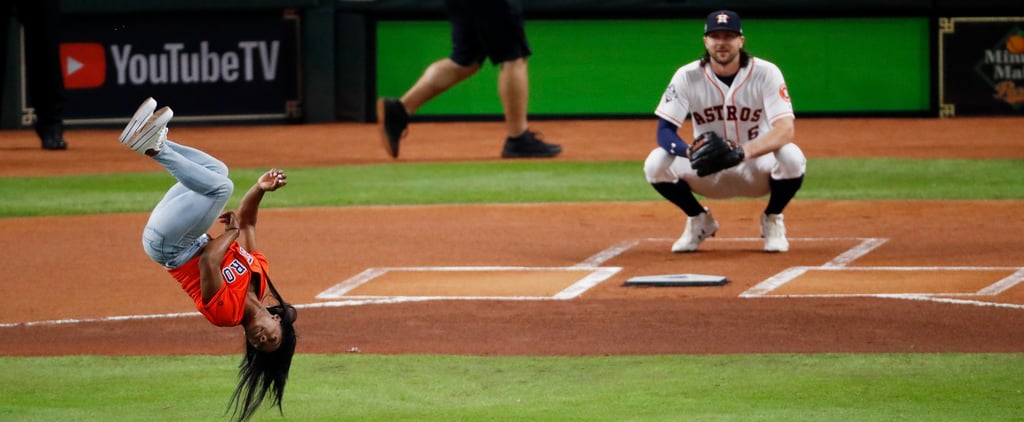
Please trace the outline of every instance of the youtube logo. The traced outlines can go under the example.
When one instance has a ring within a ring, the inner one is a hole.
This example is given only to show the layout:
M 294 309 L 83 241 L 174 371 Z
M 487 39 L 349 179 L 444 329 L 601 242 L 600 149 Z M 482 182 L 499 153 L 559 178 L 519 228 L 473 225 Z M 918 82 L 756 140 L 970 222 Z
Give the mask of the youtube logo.
M 104 83 L 106 74 L 106 63 L 104 46 L 98 43 L 62 43 L 59 48 L 65 88 L 70 89 L 81 89 L 101 87 Z

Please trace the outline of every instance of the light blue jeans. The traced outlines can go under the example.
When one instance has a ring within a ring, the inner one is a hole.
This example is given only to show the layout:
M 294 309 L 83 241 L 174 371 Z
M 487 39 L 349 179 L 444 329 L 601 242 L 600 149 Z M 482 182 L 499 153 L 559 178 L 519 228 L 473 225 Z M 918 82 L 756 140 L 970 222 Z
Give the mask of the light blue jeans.
M 172 174 L 177 180 L 153 210 L 143 232 L 142 241 L 144 250 L 151 259 L 169 269 L 177 268 L 192 258 L 210 238 L 206 233 L 223 210 L 233 192 L 233 183 L 228 177 L 228 168 L 224 163 L 200 150 L 175 143 L 168 140 L 162 150 L 153 158 Z

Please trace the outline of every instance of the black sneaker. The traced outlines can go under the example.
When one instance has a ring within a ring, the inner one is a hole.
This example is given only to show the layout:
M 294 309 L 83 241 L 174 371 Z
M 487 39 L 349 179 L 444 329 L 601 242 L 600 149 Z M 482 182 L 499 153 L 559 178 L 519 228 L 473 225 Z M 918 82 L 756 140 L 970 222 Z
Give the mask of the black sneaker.
M 399 144 L 402 137 L 406 135 L 409 121 L 409 116 L 404 106 L 399 99 L 393 98 L 380 98 L 377 103 L 377 119 L 383 143 L 389 155 L 394 158 L 397 158 L 399 151 Z
M 543 142 L 541 134 L 527 130 L 524 134 L 515 138 L 507 137 L 502 153 L 502 158 L 541 158 L 554 157 L 561 153 L 562 149 L 561 145 L 547 143 Z

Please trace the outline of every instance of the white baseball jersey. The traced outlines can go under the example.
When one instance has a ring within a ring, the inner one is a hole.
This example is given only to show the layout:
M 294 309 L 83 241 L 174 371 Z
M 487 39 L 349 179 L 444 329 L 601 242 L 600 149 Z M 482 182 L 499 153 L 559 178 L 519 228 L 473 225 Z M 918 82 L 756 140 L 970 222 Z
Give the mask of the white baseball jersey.
M 780 118 L 795 117 L 782 72 L 772 63 L 752 57 L 747 66 L 740 69 L 730 86 L 720 81 L 707 66 L 702 66 L 696 61 L 679 68 L 674 75 L 661 101 L 655 111 L 656 115 L 680 127 L 689 115 L 693 121 L 694 134 L 690 142 L 706 131 L 714 131 L 731 140 L 742 143 L 749 143 L 770 130 L 773 122 Z M 644 170 L 649 183 L 675 182 L 684 179 L 693 192 L 710 198 L 757 197 L 770 193 L 769 178 L 783 180 L 802 176 L 806 168 L 806 159 L 799 147 L 792 143 L 788 143 L 775 152 L 747 160 L 734 167 L 707 177 L 698 177 L 691 167 L 688 159 L 670 154 L 658 145 L 652 150 L 645 162 Z
M 692 114 L 694 134 L 690 141 L 706 131 L 715 131 L 725 138 L 742 143 L 750 142 L 768 131 L 775 120 L 785 117 L 794 117 L 791 101 L 781 72 L 776 65 L 767 61 L 752 57 L 748 65 L 739 69 L 730 87 L 719 80 L 708 66 L 700 66 L 699 60 L 692 62 L 678 69 L 674 75 L 655 111 L 656 115 L 680 127 L 688 115 Z

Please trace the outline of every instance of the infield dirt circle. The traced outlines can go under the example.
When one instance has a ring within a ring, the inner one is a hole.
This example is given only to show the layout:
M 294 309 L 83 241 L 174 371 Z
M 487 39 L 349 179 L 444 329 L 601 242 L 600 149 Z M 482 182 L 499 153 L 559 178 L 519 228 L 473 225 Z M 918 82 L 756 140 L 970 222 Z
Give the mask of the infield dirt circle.
M 355 347 L 364 353 L 428 353 L 502 355 L 570 355 L 795 352 L 1024 352 L 1024 265 L 1021 260 L 1024 201 L 805 201 L 798 195 L 785 212 L 791 252 L 764 254 L 757 231 L 764 200 L 707 201 L 722 228 L 694 254 L 672 254 L 668 250 L 686 222 L 668 202 L 641 202 L 351 207 L 262 210 L 259 244 L 272 263 L 273 279 L 286 299 L 300 306 L 299 353 L 341 353 Z M 128 214 L 0 219 L 0 252 L 7 303 L 0 324 L 7 336 L 0 355 L 111 354 L 241 354 L 241 329 L 213 327 L 195 312 L 189 299 L 166 273 L 143 254 L 139 239 L 147 214 Z M 814 184 L 814 159 L 840 157 L 1024 159 L 1024 122 L 1019 118 L 960 118 L 956 119 L 799 119 L 796 140 L 811 160 L 806 185 Z M 312 124 L 291 126 L 181 127 L 171 126 L 170 138 L 206 150 L 234 168 L 282 168 L 389 163 L 372 124 Z M 69 130 L 67 152 L 41 151 L 32 131 L 0 131 L 0 177 L 163 171 L 153 162 L 124 149 L 116 140 L 119 129 Z M 640 163 L 653 145 L 655 122 L 643 120 L 535 121 L 532 126 L 566 149 L 559 161 L 637 160 L 638 189 L 646 188 Z M 399 162 L 458 161 L 497 161 L 503 134 L 501 123 L 413 123 Z M 633 276 L 679 273 L 722 274 L 731 282 L 710 287 L 630 287 L 622 284 Z M 318 182 L 290 177 L 290 185 Z

